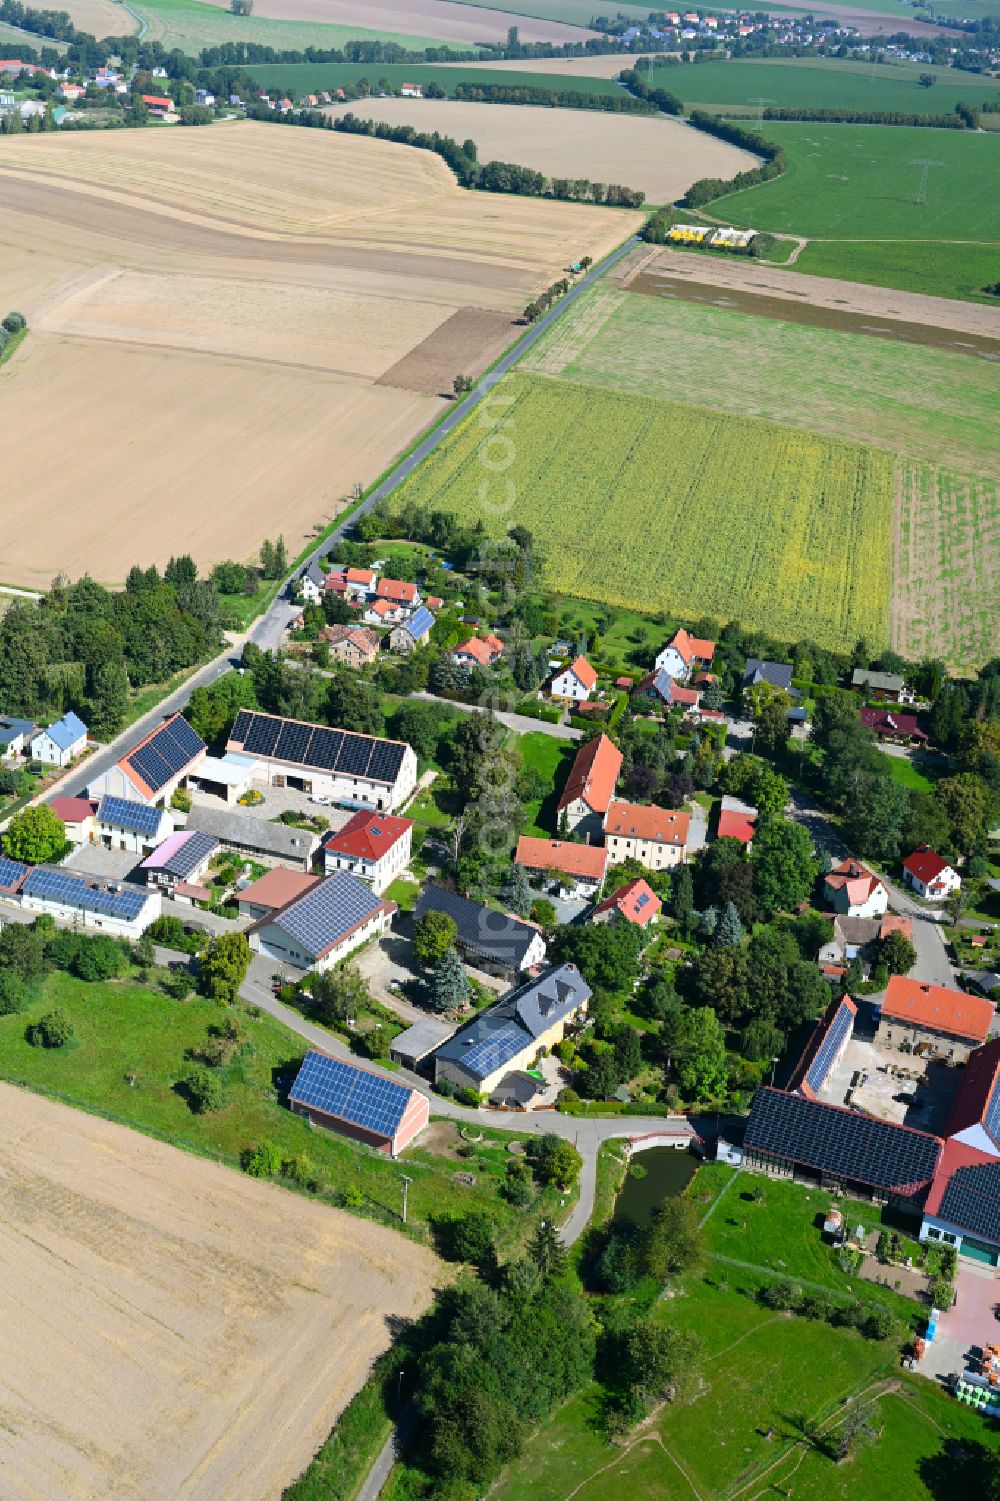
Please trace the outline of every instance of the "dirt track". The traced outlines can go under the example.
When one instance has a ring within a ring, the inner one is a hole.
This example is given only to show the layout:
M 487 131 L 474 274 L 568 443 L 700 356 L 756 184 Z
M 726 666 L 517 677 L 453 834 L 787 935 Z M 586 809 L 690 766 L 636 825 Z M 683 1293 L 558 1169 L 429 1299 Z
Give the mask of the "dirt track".
M 5 1356 L 0 1381 L 0 1491 L 8 1501 L 270 1501 L 303 1469 L 389 1339 L 386 1318 L 415 1315 L 429 1304 L 437 1263 L 432 1254 L 390 1232 L 6 1085 L 0 1085 L 4 1128 L 0 1151 L 0 1278 Z

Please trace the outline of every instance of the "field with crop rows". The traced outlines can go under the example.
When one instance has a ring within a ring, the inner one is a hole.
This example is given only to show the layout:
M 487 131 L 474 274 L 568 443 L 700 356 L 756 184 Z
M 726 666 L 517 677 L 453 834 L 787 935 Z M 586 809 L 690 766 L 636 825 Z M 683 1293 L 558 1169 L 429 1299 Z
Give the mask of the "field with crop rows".
M 901 465 L 898 515 L 894 545 L 894 584 L 891 623 L 892 646 L 902 654 L 915 659 L 925 656 L 940 657 L 957 670 L 984 662 L 1000 651 L 1000 487 L 996 483 L 917 462 Z
M 517 521 L 531 528 L 546 556 L 546 580 L 558 592 L 628 607 L 731 619 L 793 640 L 808 636 L 830 646 L 847 647 L 863 634 L 875 643 L 887 640 L 893 471 L 892 456 L 863 445 L 810 435 L 770 423 L 537 376 L 514 376 L 501 383 L 493 397 L 427 460 L 403 491 L 408 501 L 450 509 L 501 534 Z
M 1000 428 L 1000 373 L 996 365 L 952 351 L 759 316 L 705 303 L 622 293 L 602 283 L 576 302 L 531 351 L 525 368 L 586 383 L 662 397 L 678 394 L 678 372 L 682 370 L 685 401 L 873 444 L 911 456 L 1000 479 L 1000 454 L 995 436 Z
M 714 201 L 711 214 L 741 226 L 804 235 L 811 240 L 796 264 L 798 270 L 946 296 L 976 296 L 986 282 L 995 280 L 1000 250 L 1000 193 L 984 191 L 984 185 L 1000 180 L 1000 134 L 920 128 L 785 123 L 764 125 L 767 138 L 783 145 L 790 164 L 782 177 Z M 922 202 L 923 161 L 930 163 Z
M 1000 93 L 1000 81 L 951 69 L 892 63 L 878 67 L 873 75 L 871 66 L 863 62 L 831 59 L 799 58 L 786 60 L 735 59 L 703 62 L 691 65 L 668 65 L 650 70 L 652 83 L 673 92 L 688 106 L 720 108 L 757 115 L 757 101 L 763 98 L 776 107 L 836 108 L 858 110 L 890 110 L 920 114 L 948 114 L 959 101 L 977 104 Z M 919 74 L 933 70 L 938 82 L 928 90 L 918 84 Z M 642 76 L 645 81 L 648 69 L 643 65 Z

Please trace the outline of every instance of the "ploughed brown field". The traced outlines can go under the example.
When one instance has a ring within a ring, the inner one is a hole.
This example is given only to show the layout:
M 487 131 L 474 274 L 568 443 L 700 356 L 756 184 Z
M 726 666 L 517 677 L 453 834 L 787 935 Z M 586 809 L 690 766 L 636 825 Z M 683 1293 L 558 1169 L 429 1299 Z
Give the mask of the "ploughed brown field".
M 679 200 L 694 181 L 705 176 L 727 178 L 757 165 L 757 157 L 674 120 L 591 111 L 442 100 L 386 99 L 352 101 L 349 110 L 357 116 L 449 135 L 460 141 L 470 136 L 478 145 L 480 161 L 498 160 L 515 162 L 549 175 L 619 184 L 644 191 L 649 202 L 656 204 Z
M 433 1254 L 396 1234 L 43 1098 L 0 1084 L 4 1129 L 0 1152 L 0 1281 L 4 1333 L 0 1438 L 0 1490 L 7 1501 L 270 1501 L 305 1467 L 391 1337 L 386 1320 L 415 1317 L 429 1305 L 438 1264 Z
M 30 334 L 0 372 L 0 404 L 6 432 L 18 434 L 5 466 L 0 582 L 44 588 L 59 571 L 120 584 L 132 563 L 161 564 L 182 548 L 207 567 L 223 558 L 250 559 L 263 539 L 283 533 L 292 555 L 339 510 L 354 483 L 368 484 L 441 412 L 455 375 L 481 373 L 516 336 L 519 310 L 577 258 L 604 256 L 640 223 L 635 213 L 463 191 L 434 154 L 359 137 L 244 122 L 198 131 L 156 130 L 0 138 L 0 244 L 5 304 L 27 314 Z

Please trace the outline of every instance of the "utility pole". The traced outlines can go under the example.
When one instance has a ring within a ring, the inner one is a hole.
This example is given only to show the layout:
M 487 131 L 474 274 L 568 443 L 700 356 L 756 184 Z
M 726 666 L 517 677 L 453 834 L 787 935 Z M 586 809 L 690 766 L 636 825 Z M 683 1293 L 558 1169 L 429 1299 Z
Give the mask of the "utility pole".
M 748 100 L 749 103 L 756 106 L 758 111 L 757 118 L 758 128 L 763 124 L 763 115 L 765 107 L 777 104 L 774 99 L 758 97 Z
M 916 205 L 926 205 L 929 172 L 932 167 L 943 165 L 939 160 L 923 159 L 913 159 L 910 164 L 921 167 L 921 174 L 918 189 L 914 201 Z
M 403 1186 L 403 1209 L 402 1218 L 404 1226 L 407 1222 L 407 1210 L 408 1186 L 414 1181 L 405 1175 L 401 1175 Z

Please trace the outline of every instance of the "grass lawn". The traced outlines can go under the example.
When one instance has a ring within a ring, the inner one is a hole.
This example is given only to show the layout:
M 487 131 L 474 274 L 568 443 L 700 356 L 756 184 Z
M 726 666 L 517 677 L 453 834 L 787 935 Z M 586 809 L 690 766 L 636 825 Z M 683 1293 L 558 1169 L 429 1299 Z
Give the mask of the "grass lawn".
M 928 792 L 933 790 L 935 776 L 933 768 L 928 768 L 926 772 L 906 758 L 882 754 L 882 759 L 888 766 L 889 773 L 894 781 L 912 791 Z
M 451 824 L 453 813 L 453 797 L 446 782 L 439 778 L 429 787 L 422 789 L 418 795 L 405 809 L 405 816 L 428 827 L 437 828 L 444 828 Z
M 402 878 L 398 878 L 386 889 L 386 897 L 395 902 L 402 911 L 412 911 L 415 906 L 421 889 L 419 883 Z
M 1000 422 L 1000 379 L 987 363 L 960 353 L 726 309 L 707 304 L 621 292 L 602 284 L 577 301 L 532 350 L 525 368 L 609 389 L 634 391 L 652 397 L 677 397 L 677 370 L 683 369 L 683 399 L 698 405 L 882 446 L 906 456 L 1000 477 L 995 435 Z M 757 377 L 749 388 L 744 374 L 751 363 Z
M 575 743 L 558 739 L 541 732 L 530 732 L 517 738 L 516 747 L 521 754 L 526 767 L 539 771 L 545 779 L 548 789 L 543 796 L 525 803 L 520 833 L 545 838 L 554 837 L 557 825 L 556 805 L 577 748 Z
M 90 986 L 61 972 L 46 977 L 42 996 L 21 1015 L 0 1017 L 0 1077 L 122 1123 L 190 1151 L 236 1165 L 242 1152 L 266 1139 L 275 1143 L 286 1158 L 306 1153 L 328 1196 L 353 1186 L 364 1196 L 364 1212 L 388 1224 L 400 1225 L 400 1166 L 330 1133 L 314 1129 L 280 1103 L 306 1049 L 304 1041 L 269 1018 L 238 1009 L 251 1037 L 248 1051 L 222 1071 L 227 1099 L 221 1111 L 194 1115 L 177 1086 L 189 1065 L 188 1053 L 204 1044 L 209 1027 L 225 1019 L 229 1010 L 197 996 L 181 1003 L 132 980 Z M 502 1238 L 526 1219 L 522 1212 L 510 1210 L 495 1192 L 492 1178 L 481 1174 L 474 1189 L 454 1184 L 454 1163 L 411 1148 L 409 1212 L 411 1234 L 427 1239 L 427 1218 L 442 1211 L 481 1208 L 495 1220 Z M 25 1041 L 25 1026 L 56 1006 L 70 1017 L 76 1032 L 75 1044 L 59 1051 L 34 1048 Z M 536 1202 L 542 1212 L 555 1206 L 542 1196 Z
M 990 77 L 974 78 L 953 68 L 929 68 L 925 65 L 894 63 L 879 66 L 873 74 L 871 65 L 859 60 L 804 58 L 781 60 L 751 58 L 700 62 L 694 65 L 665 66 L 652 70 L 652 84 L 670 90 L 689 107 L 735 109 L 756 116 L 758 105 L 750 101 L 766 98 L 775 107 L 795 107 L 897 111 L 902 113 L 939 115 L 952 113 L 957 102 L 978 104 L 1000 92 L 1000 84 Z M 928 90 L 917 84 L 919 75 L 929 70 L 936 75 L 937 84 Z M 913 14 L 900 5 L 899 14 Z M 647 70 L 644 65 L 641 76 L 645 82 Z
M 807 249 L 797 263 L 800 270 L 910 289 L 942 296 L 974 296 L 985 282 L 997 279 L 986 272 L 1000 249 L 1000 195 L 981 192 L 981 185 L 1000 174 L 1000 138 L 996 134 L 907 127 L 802 124 L 765 124 L 765 137 L 783 145 L 790 164 L 781 178 L 718 199 L 710 206 L 713 215 L 759 229 L 798 233 L 826 243 Z M 919 202 L 923 160 L 932 161 L 924 201 Z
M 542 376 L 517 374 L 505 378 L 507 420 L 517 425 L 518 441 L 509 475 L 516 497 L 513 510 L 486 520 L 497 532 L 519 522 L 531 528 L 547 559 L 544 582 L 553 590 L 616 606 L 730 620 L 792 640 L 808 637 L 839 650 L 863 636 L 876 643 L 887 640 L 893 459 L 878 449 L 742 417 Z M 458 427 L 405 485 L 400 501 L 481 517 L 479 459 L 482 415 Z M 604 531 L 608 514 L 615 515 L 616 565 L 609 569 Z
M 605 95 L 621 95 L 621 88 L 612 80 L 554 71 L 552 75 L 529 72 L 522 73 L 508 68 L 494 69 L 473 63 L 467 65 L 327 63 L 283 63 L 254 65 L 246 69 L 252 78 L 270 92 L 282 90 L 295 100 L 302 94 L 348 87 L 366 78 L 375 92 L 384 78 L 394 90 L 406 82 L 441 84 L 451 98 L 458 84 L 517 86 Z

